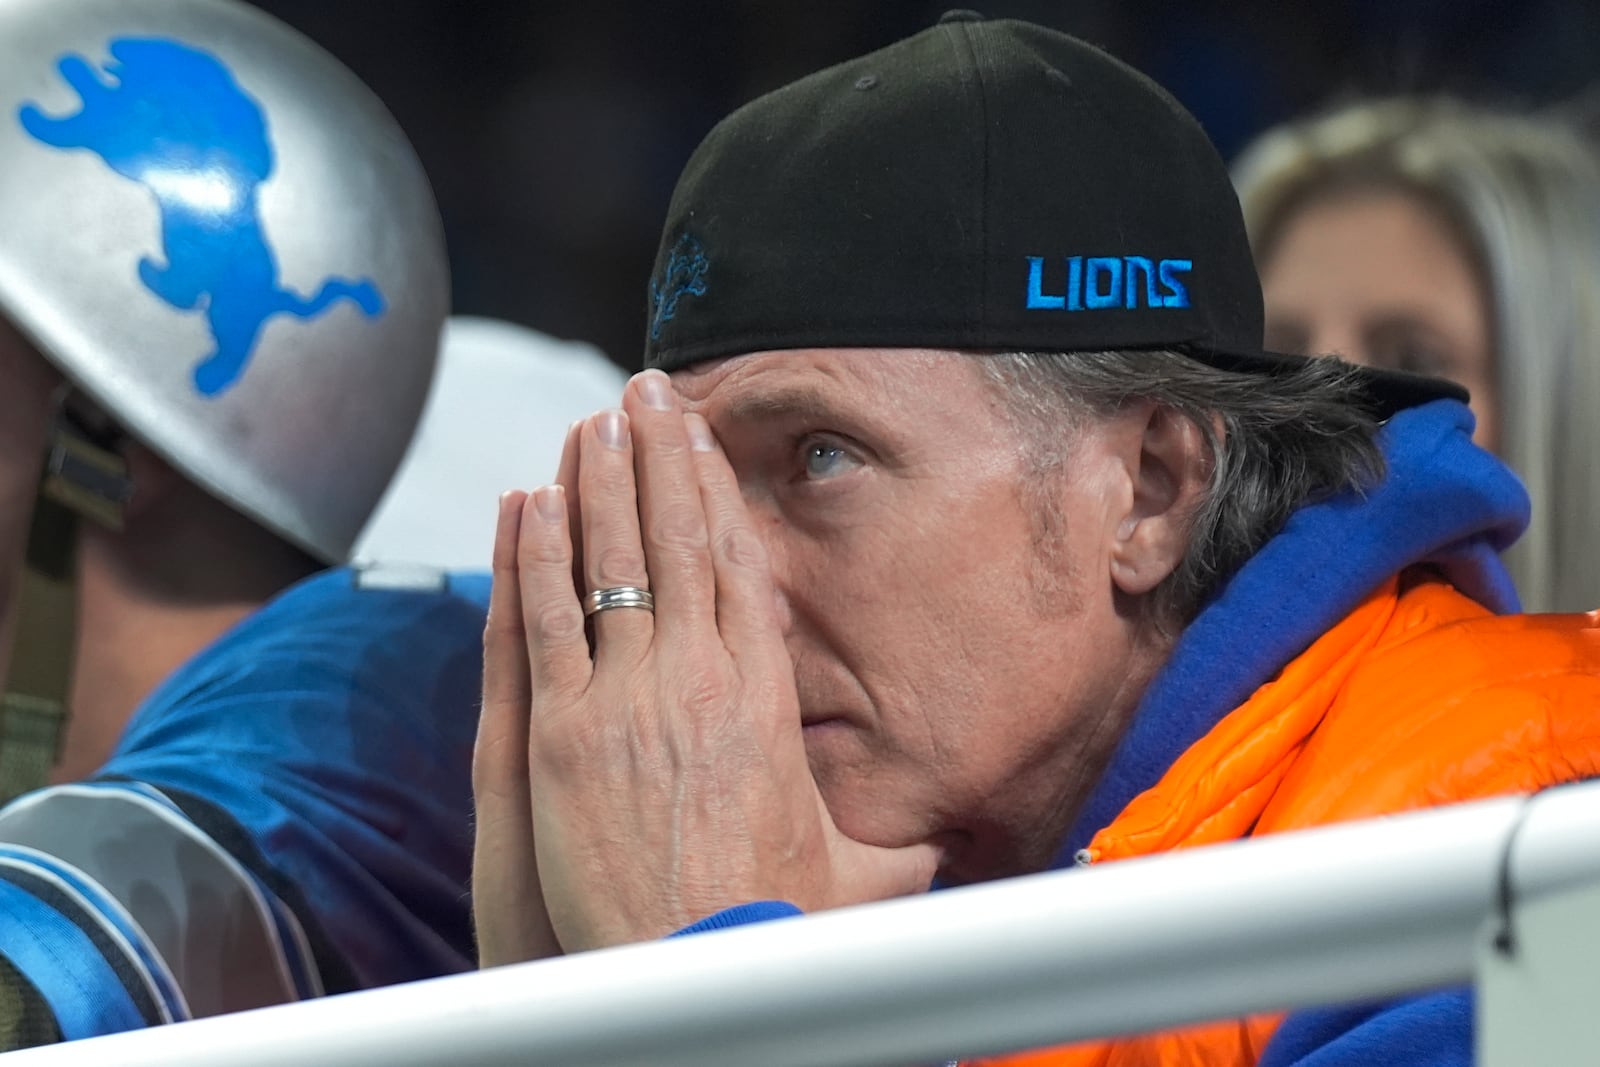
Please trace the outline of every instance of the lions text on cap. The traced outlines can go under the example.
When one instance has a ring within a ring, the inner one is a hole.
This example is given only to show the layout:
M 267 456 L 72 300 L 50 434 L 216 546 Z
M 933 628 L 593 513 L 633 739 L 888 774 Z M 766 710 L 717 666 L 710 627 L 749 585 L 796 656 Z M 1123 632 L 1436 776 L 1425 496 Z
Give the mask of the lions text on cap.
M 1030 309 L 1075 311 L 1114 308 L 1184 308 L 1190 306 L 1187 287 L 1179 276 L 1192 270 L 1193 262 L 1187 259 L 1153 259 L 1141 256 L 1107 257 L 1065 256 L 1066 288 L 1060 295 L 1045 292 L 1045 257 L 1028 256 L 1029 268 L 1026 307 Z

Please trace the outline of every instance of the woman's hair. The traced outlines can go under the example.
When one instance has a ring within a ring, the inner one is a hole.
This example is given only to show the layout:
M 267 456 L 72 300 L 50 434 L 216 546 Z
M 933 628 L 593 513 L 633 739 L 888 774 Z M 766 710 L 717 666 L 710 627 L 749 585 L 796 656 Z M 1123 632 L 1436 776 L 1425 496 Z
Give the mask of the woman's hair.
M 1234 175 L 1259 267 L 1265 268 L 1286 225 L 1300 209 L 1327 198 L 1370 190 L 1409 193 L 1449 222 L 1483 276 L 1490 299 L 1501 455 L 1526 483 L 1533 502 L 1533 524 L 1506 562 L 1530 610 L 1587 610 L 1600 605 L 1600 206 L 1600 157 L 1576 130 L 1558 121 L 1482 110 L 1448 99 L 1419 98 L 1366 102 L 1276 128 L 1257 139 L 1235 163 Z

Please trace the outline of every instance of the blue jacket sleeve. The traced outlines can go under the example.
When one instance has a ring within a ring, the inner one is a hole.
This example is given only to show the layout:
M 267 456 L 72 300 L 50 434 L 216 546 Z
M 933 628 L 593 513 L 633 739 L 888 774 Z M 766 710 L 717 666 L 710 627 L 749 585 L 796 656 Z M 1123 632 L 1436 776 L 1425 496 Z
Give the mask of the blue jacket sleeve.
M 1258 1067 L 1363 1067 L 1379 1063 L 1394 1067 L 1472 1067 L 1474 998 L 1470 987 L 1380 1004 L 1319 1009 L 1292 1014 L 1283 1022 L 1259 1062 Z
M 247 619 L 169 678 L 135 714 L 112 757 L 96 780 L 37 791 L 0 810 L 0 953 L 9 963 L 4 999 L 25 1022 L 43 1010 L 66 1040 L 467 969 L 474 963 L 467 888 L 471 841 L 470 763 L 477 718 L 486 582 L 470 578 L 417 587 L 365 583 L 350 571 L 335 569 L 299 584 Z
M 384 985 L 470 969 L 475 962 L 468 895 L 472 804 L 470 769 L 480 698 L 481 641 L 487 583 L 456 578 L 432 590 L 374 587 L 347 570 L 333 570 L 292 588 L 173 676 L 136 714 L 102 777 L 154 786 L 210 837 L 220 842 L 295 912 L 309 935 L 328 993 Z
M 787 902 L 774 900 L 753 902 L 734 906 L 720 911 L 668 936 L 675 937 L 686 936 L 718 929 L 724 929 L 797 916 L 803 914 L 799 908 Z

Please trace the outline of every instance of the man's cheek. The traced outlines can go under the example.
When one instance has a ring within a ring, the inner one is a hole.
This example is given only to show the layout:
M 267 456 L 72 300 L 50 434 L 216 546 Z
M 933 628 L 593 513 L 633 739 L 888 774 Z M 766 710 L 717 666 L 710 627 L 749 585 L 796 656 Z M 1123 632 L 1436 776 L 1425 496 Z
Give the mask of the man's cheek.
M 814 741 L 809 730 L 807 738 L 808 761 L 823 801 L 840 832 L 861 843 L 885 847 L 903 847 L 923 840 L 928 832 L 924 824 L 931 808 L 901 768 L 888 759 L 859 747 L 860 736 L 844 739 L 845 732 L 854 728 L 823 726 Z

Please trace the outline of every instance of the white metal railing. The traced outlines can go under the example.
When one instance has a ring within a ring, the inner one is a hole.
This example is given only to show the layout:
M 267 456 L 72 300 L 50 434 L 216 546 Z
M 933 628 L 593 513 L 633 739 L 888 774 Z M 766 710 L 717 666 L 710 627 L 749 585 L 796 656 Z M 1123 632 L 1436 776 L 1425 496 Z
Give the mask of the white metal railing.
M 375 990 L 12 1054 L 8 1067 L 93 1063 L 145 1067 L 525 1065 L 792 1065 L 848 1067 L 916 1063 L 1135 1032 L 1255 1012 L 1400 994 L 1472 981 L 1475 940 L 1504 904 L 1504 875 L 1518 904 L 1600 881 L 1600 789 L 1600 783 L 1554 790 L 1529 800 L 1511 798 L 989 884 L 755 926 Z

